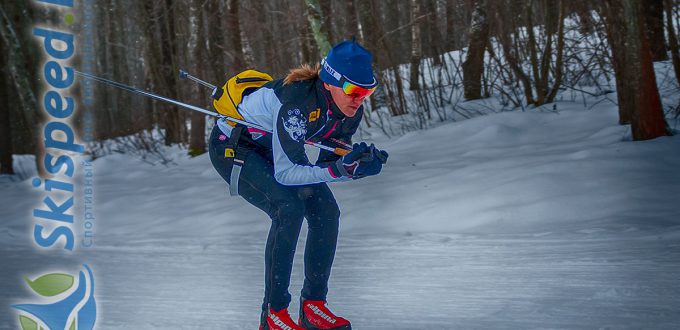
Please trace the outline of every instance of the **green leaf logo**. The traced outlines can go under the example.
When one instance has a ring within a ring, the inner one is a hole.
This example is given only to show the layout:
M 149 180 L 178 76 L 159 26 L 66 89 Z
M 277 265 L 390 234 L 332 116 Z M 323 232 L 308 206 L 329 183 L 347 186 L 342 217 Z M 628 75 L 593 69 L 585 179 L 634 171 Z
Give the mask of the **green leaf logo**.
M 64 20 L 67 24 L 72 25 L 74 23 L 75 19 L 74 15 L 69 13 L 70 14 L 65 15 Z
M 22 330 L 38 330 L 38 327 L 37 322 L 29 318 L 22 315 L 19 316 L 20 320 L 20 323 Z
M 34 291 L 40 295 L 48 297 L 57 295 L 66 291 L 72 287 L 74 282 L 74 277 L 68 274 L 54 273 L 50 273 L 42 276 L 33 281 L 24 276 L 24 278 L 27 283 Z

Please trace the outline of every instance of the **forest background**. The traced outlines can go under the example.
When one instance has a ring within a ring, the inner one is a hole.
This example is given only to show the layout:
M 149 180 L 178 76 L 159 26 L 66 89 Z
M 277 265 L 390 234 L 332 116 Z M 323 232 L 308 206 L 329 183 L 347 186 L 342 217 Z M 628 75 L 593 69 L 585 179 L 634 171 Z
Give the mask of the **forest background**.
M 317 63 L 333 43 L 354 37 L 374 53 L 374 64 L 381 87 L 366 103 L 365 126 L 377 126 L 388 136 L 433 126 L 438 122 L 471 118 L 485 112 L 466 106 L 467 100 L 488 99 L 496 103 L 487 111 L 529 111 L 533 109 L 551 109 L 549 105 L 559 97 L 602 96 L 602 100 L 618 103 L 620 125 L 630 125 L 633 140 L 644 140 L 674 133 L 664 119 L 680 114 L 678 105 L 662 105 L 652 63 L 672 59 L 674 71 L 667 76 L 676 82 L 680 74 L 677 33 L 679 13 L 677 0 L 616 0 L 600 1 L 574 0 L 370 0 L 366 1 L 294 0 L 241 1 L 237 0 L 159 0 L 147 1 L 111 0 L 94 4 L 94 39 L 77 42 L 93 42 L 95 63 L 91 73 L 209 109 L 210 90 L 178 78 L 180 68 L 219 86 L 231 76 L 250 67 L 281 77 L 302 63 Z M 77 37 L 82 26 L 83 11 L 74 14 L 75 22 L 66 22 L 61 15 L 25 0 L 0 3 L 0 56 L 2 75 L 0 97 L 4 106 L 0 119 L 0 173 L 13 174 L 12 154 L 44 154 L 41 131 L 44 120 L 40 105 L 42 59 L 38 40 L 30 34 L 36 21 L 74 27 Z M 162 153 L 161 145 L 181 145 L 193 156 L 206 151 L 206 127 L 211 125 L 210 117 L 102 85 L 95 85 L 92 110 L 95 120 L 94 142 L 87 149 L 94 158 L 115 152 Z M 77 101 L 82 98 L 80 88 L 72 90 Z M 79 70 L 80 57 L 71 64 Z M 37 164 L 38 170 L 44 174 L 41 162 Z M 73 125 L 83 125 L 80 118 Z

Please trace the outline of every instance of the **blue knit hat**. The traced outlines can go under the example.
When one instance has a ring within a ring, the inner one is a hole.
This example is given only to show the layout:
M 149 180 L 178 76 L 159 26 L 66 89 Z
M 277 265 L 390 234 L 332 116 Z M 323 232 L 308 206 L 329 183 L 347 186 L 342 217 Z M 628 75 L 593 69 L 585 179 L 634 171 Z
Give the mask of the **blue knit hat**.
M 377 81 L 374 76 L 371 64 L 372 62 L 372 54 L 360 45 L 354 40 L 346 40 L 335 45 L 321 62 L 322 67 L 320 73 L 320 79 L 324 82 L 335 86 L 342 87 L 342 77 L 355 85 L 366 88 L 372 88 L 377 85 Z

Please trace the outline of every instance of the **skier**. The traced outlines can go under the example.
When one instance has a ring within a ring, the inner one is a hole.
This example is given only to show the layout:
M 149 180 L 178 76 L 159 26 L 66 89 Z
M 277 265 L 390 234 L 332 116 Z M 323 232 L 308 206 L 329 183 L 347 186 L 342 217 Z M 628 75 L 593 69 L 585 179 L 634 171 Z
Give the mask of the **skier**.
M 349 321 L 332 313 L 326 304 L 327 286 L 336 249 L 340 212 L 335 199 L 326 182 L 347 181 L 379 174 L 388 156 L 387 152 L 361 142 L 353 145 L 352 151 L 342 157 L 322 149 L 314 166 L 305 154 L 305 142 L 322 142 L 327 145 L 342 148 L 351 145 L 351 137 L 357 130 L 363 114 L 362 101 L 375 91 L 377 84 L 371 66 L 372 54 L 352 39 L 335 45 L 316 68 L 304 65 L 291 71 L 285 79 L 271 81 L 243 98 L 237 109 L 245 120 L 262 126 L 272 132 L 232 125 L 223 119 L 219 120 L 210 137 L 209 150 L 211 160 L 216 170 L 246 201 L 267 213 L 271 221 L 265 252 L 265 290 L 259 329 L 352 329 Z M 304 257 L 305 279 L 300 298 L 299 323 L 293 321 L 288 311 L 291 296 L 288 291 L 296 245 L 304 217 L 308 220 L 308 233 Z

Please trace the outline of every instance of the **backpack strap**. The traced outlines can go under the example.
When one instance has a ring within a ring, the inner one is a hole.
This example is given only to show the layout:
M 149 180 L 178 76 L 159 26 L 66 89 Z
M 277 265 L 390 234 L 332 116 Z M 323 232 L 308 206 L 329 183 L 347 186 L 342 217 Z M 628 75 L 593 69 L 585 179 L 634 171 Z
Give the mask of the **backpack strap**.
M 245 129 L 243 126 L 237 125 L 232 131 L 225 148 L 225 158 L 231 158 L 232 166 L 229 189 L 231 197 L 238 195 L 238 190 L 240 173 L 249 150 L 246 148 L 239 148 L 240 139 Z

